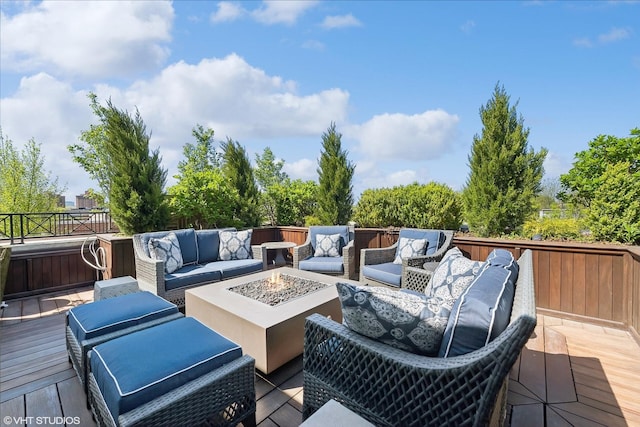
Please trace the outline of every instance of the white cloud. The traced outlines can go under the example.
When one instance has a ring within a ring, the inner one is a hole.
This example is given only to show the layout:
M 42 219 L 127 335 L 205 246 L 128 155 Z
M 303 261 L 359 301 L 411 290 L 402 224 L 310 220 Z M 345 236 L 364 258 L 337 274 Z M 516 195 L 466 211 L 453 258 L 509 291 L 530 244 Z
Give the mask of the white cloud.
M 568 172 L 572 166 L 571 162 L 569 161 L 562 155 L 552 151 L 549 151 L 547 155 L 543 164 L 545 171 L 545 176 L 550 177 L 558 177 L 563 174 Z
M 287 173 L 291 179 L 312 180 L 317 180 L 317 161 L 312 160 L 304 158 L 294 162 L 289 163 L 285 163 L 283 167 L 283 171 Z
M 306 40 L 302 45 L 303 48 L 313 50 L 321 51 L 325 49 L 325 45 L 321 42 L 316 40 Z
M 47 74 L 40 74 L 23 79 L 16 93 L 0 100 L 0 105 L 3 133 L 16 142 L 24 143 L 31 137 L 42 143 L 49 170 L 70 184 L 69 194 L 80 194 L 89 187 L 95 187 L 81 171 L 81 167 L 73 162 L 66 146 L 77 142 L 79 134 L 95 121 L 86 94 L 88 90 L 93 90 L 102 104 L 110 98 L 116 107 L 133 112 L 137 106 L 150 133 L 152 148 L 159 147 L 164 167 L 168 168 L 170 177 L 177 172 L 177 163 L 182 157 L 182 148 L 186 142 L 194 142 L 190 132 L 197 123 L 214 129 L 216 141 L 228 136 L 244 145 L 251 139 L 258 147 L 253 150 L 261 151 L 269 137 L 318 137 L 331 121 L 342 122 L 346 120 L 349 93 L 339 89 L 330 89 L 305 95 L 296 94 L 296 84 L 276 76 L 269 76 L 262 70 L 251 66 L 236 54 L 220 59 L 205 59 L 197 64 L 178 63 L 170 65 L 152 79 L 138 81 L 123 89 L 103 84 L 87 90 L 77 90 Z M 295 176 L 304 177 L 303 163 Z
M 451 147 L 456 135 L 456 129 L 459 119 L 457 115 L 453 115 L 441 110 L 430 110 L 423 113 L 414 115 L 394 114 L 385 114 L 375 116 L 367 122 L 359 126 L 355 126 L 349 130 L 349 134 L 359 141 L 358 151 L 362 152 L 367 158 L 383 160 L 404 160 L 417 161 L 437 158 Z
M 631 35 L 631 30 L 624 28 L 613 28 L 607 33 L 598 35 L 598 40 L 600 44 L 606 44 L 629 38 Z
M 239 4 L 227 1 L 223 1 L 218 3 L 216 11 L 211 14 L 210 18 L 211 22 L 217 23 L 222 22 L 234 21 L 240 18 L 248 12 L 239 5 Z
M 476 25 L 474 21 L 472 20 L 468 20 L 463 24 L 462 24 L 460 28 L 462 32 L 466 33 L 470 33 Z
M 68 76 L 121 76 L 145 70 L 154 69 L 163 63 L 170 53 L 166 45 L 170 41 L 174 12 L 171 3 L 154 1 L 114 2 L 79 2 L 46 1 L 24 8 L 22 12 L 11 16 L 2 13 L 0 25 L 2 41 L 1 63 L 3 68 L 21 71 L 46 71 L 50 73 L 61 73 Z
M 308 10 L 316 6 L 318 2 L 314 0 L 293 0 L 289 1 L 265 0 L 260 8 L 250 12 L 256 21 L 269 25 L 282 23 L 287 24 L 294 24 L 301 15 Z
M 322 23 L 321 22 L 321 27 L 328 29 L 342 28 L 351 27 L 361 27 L 362 23 L 356 18 L 351 14 L 346 15 L 332 16 L 326 16 Z
M 573 40 L 573 44 L 576 46 L 585 48 L 589 48 L 593 47 L 593 44 L 590 39 L 586 37 L 581 37 L 583 38 L 577 38 Z

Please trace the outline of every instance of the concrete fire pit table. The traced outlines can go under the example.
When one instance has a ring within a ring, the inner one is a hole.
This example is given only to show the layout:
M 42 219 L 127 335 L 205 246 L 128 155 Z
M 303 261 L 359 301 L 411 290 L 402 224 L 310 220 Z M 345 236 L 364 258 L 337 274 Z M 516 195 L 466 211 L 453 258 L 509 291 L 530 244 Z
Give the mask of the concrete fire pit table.
M 339 323 L 343 320 L 335 282 L 359 283 L 341 278 L 284 267 L 186 290 L 186 315 L 195 318 L 241 346 L 244 352 L 254 357 L 256 368 L 267 374 L 303 353 L 304 323 L 305 318 L 314 312 L 330 317 Z M 274 283 L 279 276 L 281 283 Z M 294 283 L 290 283 L 295 279 L 300 279 Z M 307 288 L 312 289 L 305 294 Z M 265 302 L 258 301 L 261 297 Z

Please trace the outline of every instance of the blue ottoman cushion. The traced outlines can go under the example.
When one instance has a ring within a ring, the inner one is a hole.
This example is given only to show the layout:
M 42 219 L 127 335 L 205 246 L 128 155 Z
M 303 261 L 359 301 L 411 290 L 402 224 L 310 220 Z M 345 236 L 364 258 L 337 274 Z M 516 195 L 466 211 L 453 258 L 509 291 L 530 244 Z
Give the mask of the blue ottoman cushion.
M 90 355 L 91 371 L 101 391 L 108 408 L 115 421 L 120 416 L 173 390 L 242 356 L 241 347 L 202 324 L 194 318 L 186 317 L 114 339 L 94 347 Z
M 154 294 L 145 291 L 124 295 L 74 307 L 68 311 L 68 323 L 71 330 L 78 342 L 94 338 L 177 313 L 179 312 L 177 306 Z
M 386 283 L 400 288 L 400 284 L 402 276 L 402 265 L 391 262 L 364 266 L 361 267 L 363 276 L 377 281 Z

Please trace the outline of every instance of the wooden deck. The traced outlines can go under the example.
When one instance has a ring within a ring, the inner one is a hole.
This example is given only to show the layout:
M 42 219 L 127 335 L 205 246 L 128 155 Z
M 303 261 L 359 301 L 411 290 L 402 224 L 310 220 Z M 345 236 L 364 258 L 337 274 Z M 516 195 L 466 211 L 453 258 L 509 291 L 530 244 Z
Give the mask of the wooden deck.
M 509 408 L 507 421 L 514 426 L 640 426 L 640 348 L 627 332 L 545 316 L 539 316 L 538 327 L 512 371 L 508 398 Z M 64 340 L 64 312 L 71 307 L 93 300 L 92 288 L 9 301 L 9 307 L 2 310 L 0 322 L 0 411 L 3 425 L 47 425 L 95 425 L 86 407 L 83 391 L 67 358 Z M 302 421 L 302 361 L 300 357 L 269 375 L 256 374 L 257 421 L 260 426 L 298 426 Z

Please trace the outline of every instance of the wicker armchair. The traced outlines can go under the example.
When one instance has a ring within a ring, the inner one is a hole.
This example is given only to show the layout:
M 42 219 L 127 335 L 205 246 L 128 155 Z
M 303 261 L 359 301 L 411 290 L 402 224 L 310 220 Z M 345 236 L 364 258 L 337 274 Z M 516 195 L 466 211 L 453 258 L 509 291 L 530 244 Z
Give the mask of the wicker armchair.
M 293 268 L 338 276 L 348 279 L 355 279 L 355 257 L 354 232 L 347 226 L 337 225 L 339 226 L 311 226 L 306 240 L 303 244 L 293 248 Z M 342 239 L 342 257 L 338 260 L 334 260 L 335 257 L 314 257 L 315 245 L 315 236 L 318 234 L 340 234 Z
M 439 262 L 447 251 L 452 247 L 452 240 L 454 235 L 454 231 L 448 230 L 437 230 L 404 228 L 400 230 L 399 238 L 404 236 L 415 238 L 431 235 L 438 234 L 438 242 L 434 251 L 425 255 L 403 259 L 402 265 L 397 267 L 397 271 L 394 270 L 393 261 L 395 259 L 398 242 L 388 247 L 382 248 L 362 249 L 360 252 L 360 274 L 359 281 L 363 283 L 367 283 L 371 285 L 381 285 L 394 288 L 402 287 L 405 288 L 407 268 L 423 269 L 424 263 L 432 263 Z M 390 267 L 388 273 L 392 276 L 401 276 L 400 283 L 395 283 L 391 280 L 387 281 L 380 279 L 381 276 L 373 272 L 373 274 L 369 274 L 367 268 L 371 266 L 375 269 L 382 265 L 386 265 Z M 420 276 L 416 279 L 424 280 L 424 276 Z M 430 276 L 425 279 L 428 282 Z
M 317 314 L 307 317 L 305 325 L 303 418 L 307 418 L 329 400 L 334 399 L 378 426 L 472 426 L 499 425 L 504 423 L 509 372 L 535 327 L 536 319 L 534 287 L 531 250 L 526 250 L 518 261 L 520 267 L 509 326 L 497 337 L 486 346 L 465 355 L 446 358 L 432 358 L 402 351 L 354 332 L 342 325 Z

